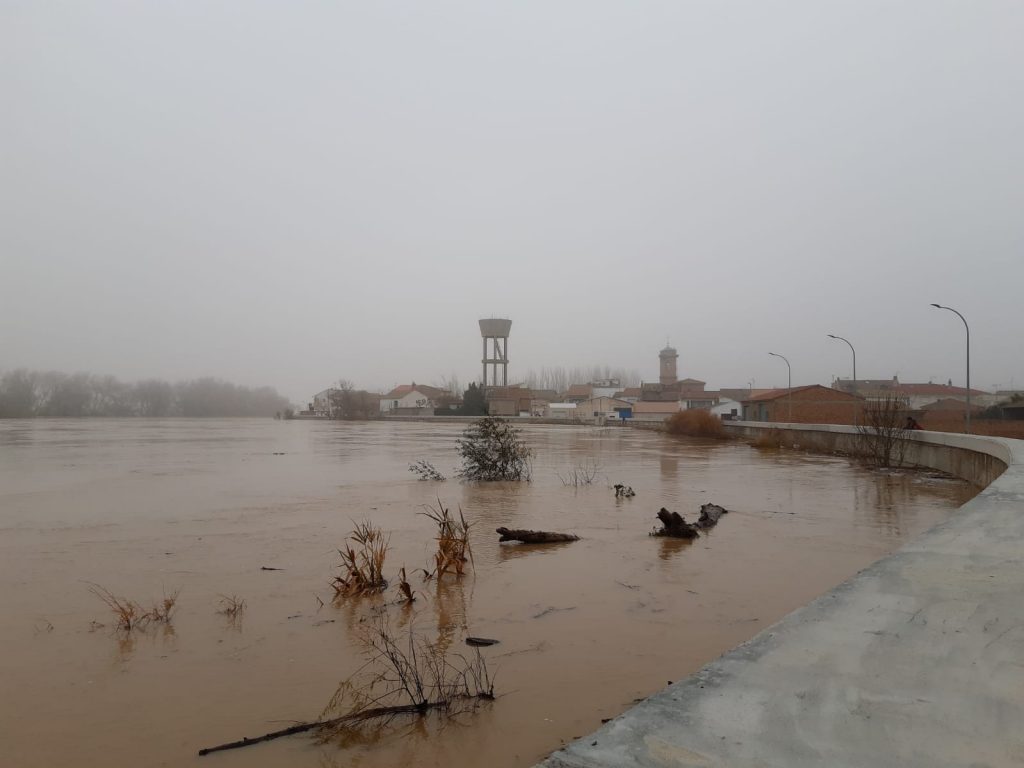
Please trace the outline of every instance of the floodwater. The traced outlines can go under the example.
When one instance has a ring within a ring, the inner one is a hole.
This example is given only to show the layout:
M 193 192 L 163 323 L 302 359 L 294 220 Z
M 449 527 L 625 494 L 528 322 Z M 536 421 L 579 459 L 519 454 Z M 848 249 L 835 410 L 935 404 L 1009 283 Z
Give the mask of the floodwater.
M 733 647 L 950 515 L 974 493 L 966 483 L 923 474 L 870 472 L 839 458 L 756 449 L 741 443 L 680 439 L 627 428 L 527 427 L 523 434 L 536 453 L 531 484 L 418 482 L 406 466 L 422 457 L 449 474 L 461 425 L 238 420 L 122 420 L 0 421 L 0 682 L 0 764 L 15 766 L 386 766 L 526 766 Z M 461 649 L 466 634 L 501 640 L 483 652 L 496 679 L 497 700 L 451 721 L 396 722 L 340 743 L 319 744 L 306 734 L 199 759 L 196 750 L 317 718 L 337 687 L 363 661 L 355 629 L 375 610 L 385 610 L 402 627 Z M 418 597 L 411 610 L 366 598 L 332 606 L 328 582 L 337 573 L 338 549 L 355 521 L 369 519 L 391 534 L 386 573 L 406 567 Z M 474 568 L 460 581 L 425 583 L 412 571 L 428 565 L 435 531 L 420 511 L 438 498 L 473 522 Z M 174 623 L 125 636 L 113 630 L 107 608 L 88 591 L 90 582 L 143 603 L 180 589 Z M 713 532 L 692 543 L 648 537 L 661 505 L 690 517 L 708 500 L 731 509 Z M 499 525 L 576 532 L 581 541 L 549 546 L 499 545 L 494 530 Z M 601 466 L 595 485 L 565 487 L 557 475 L 589 460 Z M 238 595 L 248 606 L 235 622 L 217 613 L 219 595 Z M 636 498 L 616 501 L 609 486 L 619 481 L 633 486 Z

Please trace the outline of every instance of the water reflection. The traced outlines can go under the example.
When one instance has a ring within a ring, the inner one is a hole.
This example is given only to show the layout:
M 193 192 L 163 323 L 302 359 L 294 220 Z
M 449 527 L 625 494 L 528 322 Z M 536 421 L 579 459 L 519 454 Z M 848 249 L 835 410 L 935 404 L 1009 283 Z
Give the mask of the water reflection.
M 688 540 L 670 537 L 656 537 L 659 542 L 658 556 L 660 560 L 666 561 L 689 549 L 693 544 L 693 540 Z

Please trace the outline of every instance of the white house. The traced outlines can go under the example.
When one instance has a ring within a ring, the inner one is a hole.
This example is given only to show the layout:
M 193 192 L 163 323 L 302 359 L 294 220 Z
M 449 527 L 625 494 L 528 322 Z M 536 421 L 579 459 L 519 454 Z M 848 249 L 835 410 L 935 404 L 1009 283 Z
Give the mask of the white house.
M 448 394 L 445 390 L 425 385 L 418 385 L 414 382 L 409 385 L 399 385 L 380 399 L 380 413 L 432 415 L 442 398 Z
M 741 403 L 735 400 L 727 398 L 723 398 L 716 404 L 710 408 L 710 412 L 714 415 L 723 420 L 737 420 L 742 419 L 743 410 Z

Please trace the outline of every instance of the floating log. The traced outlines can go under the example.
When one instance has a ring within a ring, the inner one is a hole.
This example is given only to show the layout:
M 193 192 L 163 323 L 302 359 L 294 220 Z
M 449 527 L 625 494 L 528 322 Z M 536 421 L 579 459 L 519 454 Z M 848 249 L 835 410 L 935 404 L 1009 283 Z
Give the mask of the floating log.
M 572 534 L 516 529 L 509 529 L 505 527 L 500 527 L 495 530 L 500 536 L 499 542 L 512 541 L 517 541 L 528 544 L 566 542 L 579 540 L 578 536 Z
M 716 525 L 722 515 L 729 511 L 720 505 L 710 503 L 702 504 L 700 515 L 696 525 L 702 529 L 708 529 Z
M 678 538 L 691 540 L 699 537 L 699 532 L 696 525 L 687 523 L 683 517 L 677 512 L 669 512 L 664 506 L 657 514 L 658 519 L 662 522 L 663 526 L 661 530 L 652 532 L 652 535 Z
M 484 647 L 497 644 L 500 641 L 494 639 L 470 636 L 465 638 L 465 643 L 470 646 L 479 647 Z

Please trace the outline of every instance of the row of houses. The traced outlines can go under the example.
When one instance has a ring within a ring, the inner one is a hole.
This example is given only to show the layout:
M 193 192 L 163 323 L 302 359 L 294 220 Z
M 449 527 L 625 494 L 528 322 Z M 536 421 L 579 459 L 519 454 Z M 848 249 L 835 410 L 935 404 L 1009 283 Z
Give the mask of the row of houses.
M 896 378 L 880 380 L 834 380 L 830 388 L 818 384 L 781 389 L 725 388 L 709 391 L 701 379 L 676 377 L 677 351 L 668 345 L 659 352 L 660 380 L 623 387 L 617 378 L 573 384 L 564 392 L 518 385 L 486 387 L 484 394 L 488 411 L 491 415 L 532 417 L 587 423 L 605 423 L 612 421 L 660 422 L 683 410 L 704 409 L 725 420 L 851 424 L 860 422 L 867 402 L 897 397 L 906 410 L 918 413 L 934 411 L 962 412 L 969 393 L 973 409 L 979 410 L 1009 399 L 998 394 L 933 383 L 903 383 Z M 338 408 L 357 409 L 360 415 L 428 415 L 459 410 L 462 398 L 444 389 L 414 383 L 399 385 L 384 395 L 328 389 L 315 395 L 306 413 L 323 417 L 338 417 Z M 1014 416 L 1020 410 L 1016 401 L 1007 406 Z

